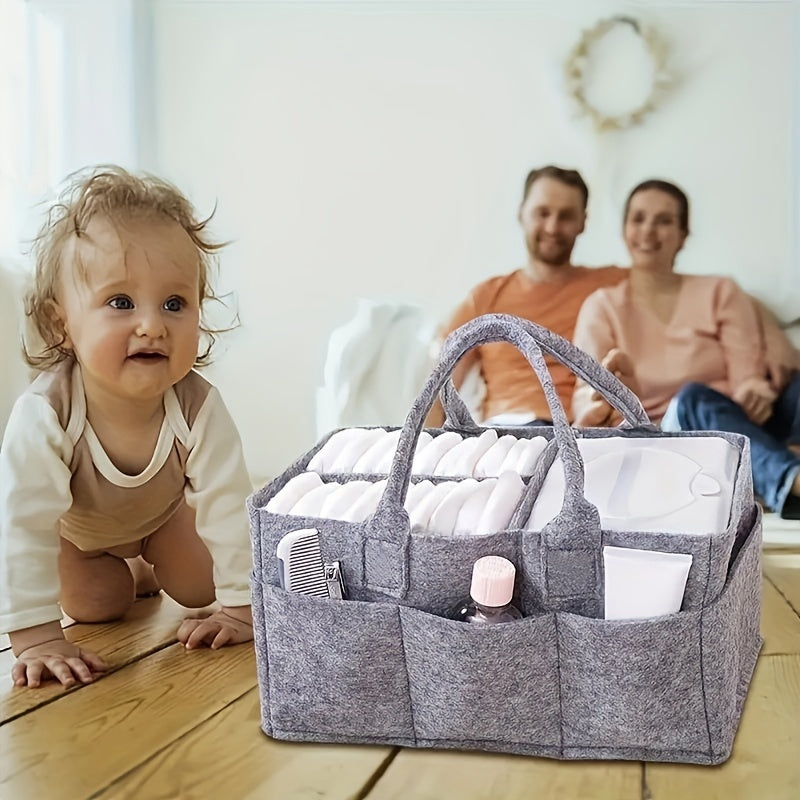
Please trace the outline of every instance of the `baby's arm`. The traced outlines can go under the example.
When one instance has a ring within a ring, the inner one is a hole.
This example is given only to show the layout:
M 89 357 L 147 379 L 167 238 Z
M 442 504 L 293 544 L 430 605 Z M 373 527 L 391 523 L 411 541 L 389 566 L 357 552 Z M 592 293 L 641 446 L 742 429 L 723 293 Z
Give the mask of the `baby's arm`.
M 186 467 L 188 481 L 185 493 L 187 504 L 196 510 L 196 529 L 208 548 L 214 562 L 214 580 L 217 599 L 221 607 L 205 619 L 185 619 L 178 631 L 178 639 L 190 649 L 205 645 L 215 648 L 253 640 L 249 577 L 252 567 L 248 519 L 245 507 L 246 498 L 253 490 L 244 460 L 239 434 L 216 389 L 212 388 L 193 426 L 189 439 L 190 451 Z
M 105 671 L 107 667 L 104 661 L 92 651 L 86 650 L 66 640 L 59 622 L 55 621 L 12 632 L 8 635 L 17 660 L 12 669 L 12 680 L 16 686 L 38 687 L 43 679 L 56 678 L 65 688 L 74 685 L 78 679 L 81 683 L 91 683 L 94 678 L 93 673 Z
M 60 624 L 58 555 L 59 549 L 58 520 L 71 504 L 69 460 L 72 452 L 72 445 L 59 423 L 54 411 L 44 398 L 27 392 L 17 400 L 10 416 L 0 452 L 0 632 L 8 632 L 17 661 L 11 670 L 15 685 L 38 686 L 43 678 L 53 677 L 68 685 L 84 679 L 90 668 L 103 665 L 92 652 L 87 654 L 65 640 Z

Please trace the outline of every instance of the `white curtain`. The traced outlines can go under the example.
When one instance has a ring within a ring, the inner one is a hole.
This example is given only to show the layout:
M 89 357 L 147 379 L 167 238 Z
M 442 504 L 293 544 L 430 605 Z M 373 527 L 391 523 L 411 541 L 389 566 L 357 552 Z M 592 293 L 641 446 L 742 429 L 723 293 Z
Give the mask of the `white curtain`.
M 58 116 L 58 100 L 53 82 L 58 56 L 58 44 L 44 20 L 38 18 L 23 0 L 0 0 L 0 144 L 0 259 L 9 267 L 18 267 L 21 259 L 22 238 L 31 235 L 27 225 L 30 206 L 51 183 L 57 156 L 55 136 Z
M 150 71 L 134 66 L 149 49 L 141 38 L 149 29 L 141 22 L 149 14 L 150 4 L 145 0 L 0 0 L 0 221 L 0 261 L 13 268 L 25 269 L 25 254 L 43 216 L 42 202 L 49 201 L 66 174 L 89 164 L 115 162 L 134 169 L 139 168 L 141 131 L 151 129 L 152 115 L 143 108 L 142 76 L 148 76 Z M 147 120 L 140 129 L 136 118 Z

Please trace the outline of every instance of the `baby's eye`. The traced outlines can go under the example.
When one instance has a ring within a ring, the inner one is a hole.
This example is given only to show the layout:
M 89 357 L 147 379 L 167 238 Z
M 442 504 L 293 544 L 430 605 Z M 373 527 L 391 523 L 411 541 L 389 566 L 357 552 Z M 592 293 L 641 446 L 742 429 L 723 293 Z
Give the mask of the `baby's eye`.
M 115 296 L 108 301 L 108 305 L 117 310 L 130 310 L 134 308 L 132 300 L 126 296 Z
M 172 312 L 177 312 L 183 309 L 185 304 L 182 298 L 178 297 L 171 297 L 165 301 L 164 306 L 165 310 Z

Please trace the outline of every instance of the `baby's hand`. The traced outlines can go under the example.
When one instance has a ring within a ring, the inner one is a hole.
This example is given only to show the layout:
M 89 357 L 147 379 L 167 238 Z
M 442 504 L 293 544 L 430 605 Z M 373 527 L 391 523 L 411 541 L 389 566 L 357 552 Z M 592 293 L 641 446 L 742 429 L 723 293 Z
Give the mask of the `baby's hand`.
M 85 684 L 93 682 L 96 673 L 103 672 L 107 669 L 106 663 L 94 652 L 81 648 L 65 639 L 54 639 L 28 648 L 20 653 L 12 669 L 12 678 L 15 686 L 39 687 L 43 679 L 53 678 L 59 681 L 65 688 L 75 685 L 78 680 Z
M 189 649 L 193 649 L 205 645 L 215 649 L 228 645 L 251 641 L 253 636 L 251 607 L 247 606 L 240 607 L 224 607 L 220 610 L 203 619 L 185 619 L 179 628 L 177 634 L 178 640 Z

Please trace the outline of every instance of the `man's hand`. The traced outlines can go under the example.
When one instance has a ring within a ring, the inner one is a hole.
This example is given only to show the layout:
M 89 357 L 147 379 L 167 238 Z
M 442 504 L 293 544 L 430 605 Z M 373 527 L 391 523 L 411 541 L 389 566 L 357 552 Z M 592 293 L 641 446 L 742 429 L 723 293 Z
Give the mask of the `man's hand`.
M 65 687 L 69 687 L 79 682 L 86 684 L 92 682 L 97 674 L 107 670 L 107 664 L 94 652 L 81 648 L 63 638 L 64 636 L 29 647 L 18 654 L 17 659 L 12 669 L 12 679 L 16 686 L 38 687 L 44 679 L 55 678 Z
M 252 614 L 250 605 L 240 607 L 224 607 L 203 619 L 188 618 L 184 620 L 177 632 L 177 638 L 188 649 L 193 649 L 204 646 L 208 646 L 212 649 L 253 640 Z
M 777 394 L 765 379 L 754 377 L 741 382 L 733 392 L 732 399 L 741 406 L 748 418 L 756 425 L 763 425 L 772 414 L 773 406 Z

